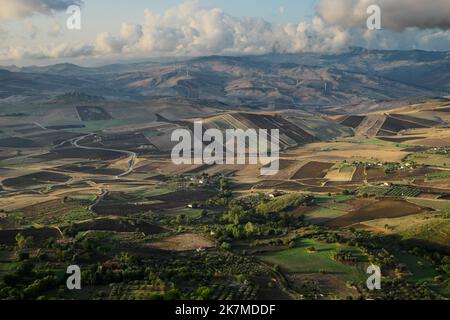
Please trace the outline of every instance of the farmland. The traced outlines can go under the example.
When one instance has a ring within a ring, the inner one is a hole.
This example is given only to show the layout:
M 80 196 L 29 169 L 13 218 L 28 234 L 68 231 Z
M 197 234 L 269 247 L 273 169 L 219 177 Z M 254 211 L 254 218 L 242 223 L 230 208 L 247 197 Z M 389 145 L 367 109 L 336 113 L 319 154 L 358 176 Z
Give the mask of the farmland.
M 296 243 L 297 248 L 285 250 L 278 252 L 274 252 L 260 256 L 261 259 L 275 265 L 278 265 L 290 273 L 314 273 L 318 272 L 323 273 L 336 273 L 341 275 L 344 281 L 360 280 L 364 278 L 362 268 L 358 270 L 357 266 L 346 265 L 338 262 L 332 256 L 339 251 L 350 251 L 359 256 L 360 262 L 364 262 L 364 258 L 362 254 L 351 248 L 334 244 L 325 244 L 312 240 L 304 240 Z
M 334 219 L 327 224 L 334 227 L 339 227 L 350 226 L 364 221 L 368 221 L 381 218 L 393 218 L 417 214 L 423 210 L 422 208 L 401 200 L 389 199 L 382 199 L 368 206 L 347 214 L 338 218 Z
M 109 120 L 113 118 L 102 108 L 100 107 L 91 107 L 85 106 L 87 107 L 77 107 L 77 110 L 78 114 L 82 121 L 90 121 Z
M 292 179 L 296 179 L 301 180 L 299 179 L 314 178 L 321 178 L 325 177 L 327 168 L 328 169 L 330 168 L 334 165 L 330 163 L 313 162 L 309 162 L 297 171 L 292 178 Z
M 50 108 L 51 120 L 39 126 L 33 118 L 12 125 L 0 121 L 0 277 L 14 277 L 18 266 L 31 264 L 33 275 L 12 287 L 7 285 L 2 298 L 91 299 L 340 299 L 391 298 L 391 291 L 404 298 L 417 298 L 423 287 L 430 291 L 426 298 L 450 297 L 445 286 L 448 276 L 450 185 L 446 163 L 450 164 L 446 147 L 428 147 L 429 139 L 446 139 L 446 132 L 438 120 L 394 110 L 385 114 L 323 116 L 293 111 L 272 112 L 212 110 L 212 114 L 202 114 L 190 105 L 192 116 L 179 120 L 171 115 L 181 113 L 180 109 L 167 110 L 159 106 L 147 107 L 155 114 L 135 110 L 131 104 L 125 113 L 119 104 L 106 105 L 99 101 L 99 105 L 69 104 L 58 112 Z M 259 175 L 262 164 L 254 165 L 175 165 L 171 159 L 171 131 L 180 127 L 190 129 L 195 120 L 203 120 L 206 128 L 219 130 L 259 128 L 280 129 L 281 150 L 278 174 L 269 177 Z M 82 292 L 70 292 L 64 288 L 64 266 L 75 263 L 81 266 L 86 277 Z M 390 291 L 368 292 L 365 286 L 367 266 L 372 263 L 381 265 Z M 38 292 L 31 292 L 31 278 L 41 275 L 44 269 L 53 281 Z M 57 114 L 71 119 L 59 119 Z

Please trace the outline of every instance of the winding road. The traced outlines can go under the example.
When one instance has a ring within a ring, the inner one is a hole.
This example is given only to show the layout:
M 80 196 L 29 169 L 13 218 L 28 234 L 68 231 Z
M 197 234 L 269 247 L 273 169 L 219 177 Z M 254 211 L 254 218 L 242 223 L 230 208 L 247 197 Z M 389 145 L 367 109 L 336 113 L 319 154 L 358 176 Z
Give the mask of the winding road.
M 97 150 L 113 152 L 120 153 L 127 155 L 129 159 L 128 162 L 128 170 L 121 174 L 116 177 L 117 178 L 125 177 L 126 176 L 130 175 L 133 171 L 136 163 L 137 155 L 135 152 L 128 151 L 124 150 L 112 149 L 107 148 L 93 147 L 84 146 L 79 144 L 80 142 L 89 137 L 95 135 L 94 133 L 91 133 L 71 140 L 70 141 L 74 147 L 81 149 L 90 150 Z

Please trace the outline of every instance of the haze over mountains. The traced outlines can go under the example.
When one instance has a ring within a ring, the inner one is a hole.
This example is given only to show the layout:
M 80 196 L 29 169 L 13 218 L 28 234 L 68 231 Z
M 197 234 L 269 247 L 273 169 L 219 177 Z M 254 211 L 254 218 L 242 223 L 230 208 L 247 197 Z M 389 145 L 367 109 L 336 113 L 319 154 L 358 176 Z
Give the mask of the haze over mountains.
M 323 107 L 353 105 L 366 102 L 446 96 L 450 93 L 450 52 L 400 51 L 375 51 L 358 48 L 354 48 L 346 53 L 328 55 L 311 53 L 297 54 L 281 54 L 275 53 L 266 55 L 233 57 L 223 56 L 209 56 L 182 61 L 159 63 L 147 62 L 111 65 L 93 68 L 82 67 L 71 64 L 61 64 L 44 67 L 28 67 L 20 68 L 13 66 L 0 68 L 0 97 L 5 101 L 18 98 L 31 98 L 63 95 L 72 91 L 113 100 L 144 100 L 149 98 L 174 97 L 219 101 L 234 107 L 243 106 L 255 108 L 283 109 L 301 107 Z

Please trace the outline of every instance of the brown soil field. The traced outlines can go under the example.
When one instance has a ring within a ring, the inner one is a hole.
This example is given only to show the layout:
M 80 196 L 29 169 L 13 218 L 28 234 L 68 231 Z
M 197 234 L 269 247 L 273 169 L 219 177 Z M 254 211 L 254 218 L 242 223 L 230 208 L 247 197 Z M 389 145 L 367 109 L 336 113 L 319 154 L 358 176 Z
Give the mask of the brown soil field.
M 37 229 L 32 228 L 28 229 L 22 229 L 4 230 L 0 230 L 0 244 L 7 245 L 11 246 L 16 244 L 15 238 L 17 234 L 21 234 L 25 237 L 32 237 L 34 243 L 40 243 L 51 238 L 58 239 L 62 238 L 60 232 L 55 228 L 41 228 Z
M 364 181 L 366 177 L 365 172 L 365 166 L 361 164 L 359 165 L 358 165 L 354 173 L 352 178 L 352 182 L 362 182 Z
M 330 227 L 346 227 L 366 221 L 374 220 L 384 218 L 395 218 L 417 214 L 427 210 L 403 200 L 384 198 L 386 199 L 380 199 L 376 202 L 351 212 L 350 213 L 327 222 L 326 225 Z
M 28 206 L 21 209 L 25 216 L 32 217 L 32 216 L 36 217 L 40 216 L 51 217 L 57 217 L 65 213 L 78 209 L 83 207 L 74 202 L 65 202 L 61 199 L 52 200 Z
M 356 129 L 354 128 L 356 128 L 360 125 L 365 118 L 365 116 L 350 116 L 348 117 L 340 123 L 342 125 Z
M 41 155 L 34 157 L 36 158 L 49 161 L 63 159 L 81 159 L 100 160 L 105 161 L 118 159 L 124 156 L 122 153 L 110 151 L 102 150 L 90 150 L 84 149 L 80 150 L 79 148 L 68 148 L 66 149 L 58 149 L 53 151 L 46 154 Z
M 205 165 L 200 165 L 197 167 L 193 169 L 186 171 L 185 174 L 197 174 L 201 173 L 206 170 L 210 169 L 215 166 L 213 165 L 203 164 Z
M 392 132 L 387 130 L 379 130 L 376 135 L 379 136 L 396 136 L 397 134 L 396 132 Z
M 427 110 L 429 111 L 436 112 L 440 112 L 449 113 L 450 111 L 450 107 L 445 107 L 447 108 L 439 108 Z
M 193 202 L 198 202 L 205 201 L 213 197 L 217 193 L 209 190 L 182 190 L 174 192 L 147 198 L 150 201 L 160 201 L 164 203 L 152 204 L 154 210 L 167 209 L 172 209 L 177 208 L 184 207 Z
M 324 179 L 303 179 L 302 178 L 301 183 L 308 186 L 321 186 L 327 181 Z
M 157 242 L 150 244 L 151 248 L 170 251 L 190 251 L 195 250 L 201 248 L 206 249 L 215 247 L 214 242 L 202 236 L 195 234 L 183 234 L 175 236 L 169 237 Z
M 25 135 L 37 133 L 41 133 L 47 131 L 37 126 L 34 126 L 32 127 L 22 129 L 18 129 L 14 130 L 14 132 L 19 134 L 20 135 Z
M 182 190 L 153 197 L 147 197 L 146 200 L 152 202 L 158 202 L 156 203 L 140 203 L 135 198 L 123 193 L 110 193 L 98 204 L 92 208 L 94 212 L 100 215 L 112 215 L 123 216 L 152 211 L 159 212 L 157 211 L 167 210 L 185 207 L 190 204 L 197 201 L 199 202 L 208 200 L 216 194 L 215 192 L 208 190 Z
M 156 152 L 157 148 L 151 144 L 149 140 L 142 134 L 137 133 L 135 134 L 115 135 L 101 136 L 99 141 L 89 141 L 88 143 L 84 142 L 83 145 L 91 147 L 108 148 L 115 150 L 124 150 L 133 151 L 137 153 L 148 153 L 150 154 Z
M 291 179 L 298 179 L 319 178 L 324 178 L 326 175 L 326 170 L 330 169 L 335 164 L 322 162 L 313 161 L 308 163 L 303 166 L 293 175 Z
M 47 129 L 53 130 L 57 130 L 74 129 L 78 129 L 85 128 L 85 125 L 81 124 L 75 124 L 73 125 L 62 125 L 46 126 Z
M 289 212 L 289 214 L 290 216 L 299 217 L 303 216 L 317 209 L 319 207 L 315 206 L 308 207 L 302 206 L 300 206 Z
M 128 201 L 132 201 L 137 200 L 137 197 L 132 195 L 128 193 L 117 191 L 111 191 L 113 192 L 108 192 L 103 198 L 104 201 L 123 201 L 121 202 Z
M 202 171 L 206 169 L 210 169 L 212 166 L 196 165 L 177 165 L 173 164 L 171 160 L 166 160 L 151 159 L 149 163 L 145 163 L 148 161 L 142 161 L 144 164 L 138 167 L 134 170 L 136 173 L 149 174 L 173 175 L 177 174 L 192 173 L 194 174 Z
M 415 144 L 423 146 L 440 148 L 441 147 L 450 147 L 450 139 L 448 138 L 444 139 L 434 138 L 428 138 L 430 139 L 426 139 L 415 142 L 412 144 Z
M 288 191 L 298 191 L 305 190 L 309 187 L 295 181 L 270 180 L 266 180 L 254 185 L 254 189 L 259 190 L 272 190 L 274 189 Z
M 236 113 L 231 115 L 240 122 L 248 125 L 249 128 L 255 128 L 253 129 L 263 128 L 268 130 L 271 129 L 279 129 L 281 133 L 287 135 L 291 139 L 295 141 L 300 145 L 312 142 L 316 140 L 313 136 L 299 127 L 280 116 L 276 115 L 255 114 L 249 113 Z
M 280 180 L 287 180 L 297 171 L 301 164 L 301 162 L 295 160 L 285 159 L 283 159 L 283 158 L 279 160 L 279 169 L 278 173 L 270 177 L 273 179 Z M 272 163 L 270 163 L 266 165 L 263 167 L 266 168 L 270 167 Z
M 443 196 L 439 194 L 438 194 L 422 192 L 422 193 L 419 194 L 418 198 L 428 199 L 435 200 L 439 199 Z
M 409 154 L 395 147 L 383 147 L 383 152 L 380 152 L 380 146 L 371 144 L 346 142 L 325 142 L 320 143 L 316 143 L 292 150 L 287 151 L 283 156 L 295 159 L 301 161 L 310 160 L 308 161 L 327 162 L 346 161 L 351 162 L 352 160 L 359 161 L 370 161 L 377 160 L 385 162 L 399 162 Z
M 83 134 L 61 131 L 47 131 L 47 132 L 36 134 L 31 136 L 27 136 L 28 139 L 31 139 L 36 143 L 40 145 L 57 145 L 67 140 L 79 137 Z
M 0 147 L 9 148 L 37 148 L 42 146 L 30 139 L 26 139 L 17 137 L 12 137 L 10 138 L 6 138 L 0 139 Z
M 234 183 L 231 187 L 233 191 L 238 192 L 247 192 L 252 190 L 255 185 L 256 184 L 250 183 Z
M 94 206 L 92 209 L 96 214 L 105 216 L 106 215 L 124 216 L 147 212 L 153 209 L 153 205 L 147 204 L 140 204 L 142 205 L 134 204 L 130 204 L 126 203 L 120 204 L 109 203 L 101 201 L 98 205 Z
M 422 167 L 412 170 L 410 170 L 398 171 L 394 173 L 390 173 L 386 175 L 385 179 L 388 180 L 400 180 L 412 178 L 422 178 L 427 174 L 429 174 L 435 172 L 439 172 L 439 170 L 432 169 L 427 167 Z
M 2 181 L 3 185 L 10 188 L 14 188 L 18 189 L 36 186 L 41 185 L 56 183 L 63 183 L 68 181 L 72 178 L 66 175 L 53 172 L 44 171 L 35 173 L 14 178 L 7 179 Z
M 96 175 L 108 175 L 115 176 L 119 175 L 124 172 L 123 171 L 118 169 L 113 168 L 109 168 L 105 165 L 104 165 L 97 167 L 85 165 L 77 165 L 73 164 L 75 165 L 66 165 L 57 167 L 57 169 L 68 172 L 79 173 L 91 174 Z
M 92 220 L 80 223 L 75 226 L 78 231 L 103 231 L 126 232 L 141 232 L 147 235 L 151 235 L 163 233 L 167 231 L 163 228 L 155 225 L 151 225 L 147 223 L 143 222 L 135 221 L 130 221 L 114 218 L 108 218 L 106 217 Z
M 329 187 L 336 187 L 349 188 L 359 186 L 360 184 L 359 182 L 347 181 L 327 181 L 324 185 L 324 186 Z
M 356 198 L 351 200 L 350 200 L 345 203 L 348 207 L 350 211 L 354 211 L 359 210 L 363 208 L 378 202 L 378 200 L 374 198 Z
M 368 181 L 383 181 L 387 178 L 386 177 L 385 169 L 381 168 L 370 168 L 366 170 L 367 174 L 367 177 Z
M 402 143 L 410 141 L 425 139 L 427 137 L 422 137 L 418 136 L 416 137 L 412 136 L 408 137 L 404 137 L 400 136 L 402 137 L 378 137 L 378 139 L 389 142 L 398 143 Z
M 412 122 L 395 118 L 391 116 L 388 116 L 382 126 L 381 129 L 382 130 L 394 132 L 396 133 L 404 130 L 418 128 L 426 128 L 427 126 L 420 124 L 416 122 Z
M 311 187 L 306 189 L 306 191 L 318 193 L 337 193 L 342 192 L 343 188 L 331 187 L 324 186 L 326 187 Z
M 421 118 L 416 117 L 404 114 L 392 114 L 391 117 L 404 121 L 406 121 L 426 127 L 432 127 L 440 125 L 438 124 L 440 123 L 432 120 Z

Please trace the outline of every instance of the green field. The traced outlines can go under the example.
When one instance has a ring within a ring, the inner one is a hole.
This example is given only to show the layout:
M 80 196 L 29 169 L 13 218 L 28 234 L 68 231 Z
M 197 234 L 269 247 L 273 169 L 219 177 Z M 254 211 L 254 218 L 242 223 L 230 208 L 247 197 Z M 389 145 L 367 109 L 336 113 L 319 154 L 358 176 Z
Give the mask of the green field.
M 438 172 L 429 174 L 426 175 L 427 180 L 442 180 L 449 179 L 450 177 L 450 171 L 440 171 L 442 172 Z
M 346 214 L 346 213 L 347 212 L 332 208 L 319 208 L 315 210 L 306 214 L 305 215 L 306 220 L 327 219 L 337 218 Z
M 319 242 L 315 240 L 303 239 L 296 243 L 298 247 L 281 251 L 274 252 L 261 255 L 259 258 L 268 263 L 279 266 L 288 272 L 293 273 L 304 273 L 306 274 L 324 272 L 336 275 L 346 281 L 353 281 L 358 282 L 363 281 L 366 277 L 362 263 L 354 266 L 341 263 L 333 259 L 333 255 L 340 250 L 349 251 L 359 256 L 360 262 L 365 262 L 366 258 L 357 249 L 343 245 L 337 244 L 328 244 Z M 314 247 L 316 251 L 310 253 L 309 247 Z
M 325 196 L 321 195 L 317 195 L 316 198 L 316 203 L 319 205 L 333 203 L 343 203 L 353 199 L 356 196 L 352 195 L 343 195 L 341 194 L 339 195 Z
M 413 255 L 405 253 L 396 253 L 395 255 L 398 260 L 403 264 L 407 266 L 408 270 L 413 274 L 407 277 L 408 280 L 415 283 L 432 282 L 434 277 L 436 277 L 438 274 L 432 264 L 425 260 L 417 257 Z
M 428 199 L 417 198 L 413 199 L 408 199 L 409 202 L 419 205 L 419 206 L 431 208 L 435 210 L 440 211 L 447 213 L 450 213 L 450 201 L 444 200 L 438 200 Z
M 427 223 L 421 224 L 411 228 L 405 231 L 400 233 L 403 239 L 409 239 L 420 240 L 428 242 L 431 244 L 436 244 L 441 246 L 445 246 L 449 247 L 450 243 L 450 219 L 437 219 L 431 220 Z

